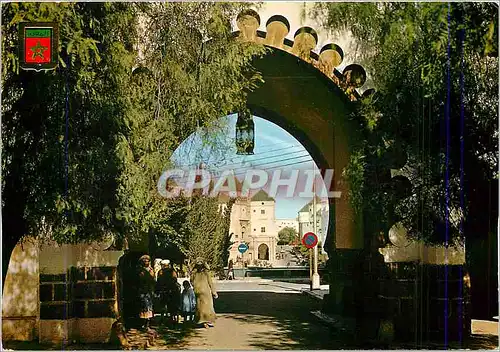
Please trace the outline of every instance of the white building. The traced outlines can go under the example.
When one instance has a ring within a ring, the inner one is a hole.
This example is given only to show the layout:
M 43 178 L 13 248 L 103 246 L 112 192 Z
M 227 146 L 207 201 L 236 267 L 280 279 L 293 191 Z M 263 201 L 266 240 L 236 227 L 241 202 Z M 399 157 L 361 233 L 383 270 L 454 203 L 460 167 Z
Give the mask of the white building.
M 318 197 L 316 197 L 316 234 L 319 240 L 323 245 L 325 241 L 328 225 L 328 205 L 327 201 L 322 200 Z M 314 232 L 314 223 L 313 202 L 312 200 L 304 206 L 298 213 L 298 228 L 299 238 L 302 239 L 303 235 L 309 232 Z
M 276 248 L 278 240 L 278 230 L 276 225 L 275 212 L 275 200 L 267 195 L 262 189 L 249 199 L 246 197 L 239 197 L 233 205 L 231 212 L 230 232 L 232 235 L 231 239 L 234 243 L 231 248 L 229 259 L 233 261 L 236 265 L 273 265 L 276 260 Z M 248 250 L 242 254 L 238 251 L 238 246 L 242 243 L 247 244 Z

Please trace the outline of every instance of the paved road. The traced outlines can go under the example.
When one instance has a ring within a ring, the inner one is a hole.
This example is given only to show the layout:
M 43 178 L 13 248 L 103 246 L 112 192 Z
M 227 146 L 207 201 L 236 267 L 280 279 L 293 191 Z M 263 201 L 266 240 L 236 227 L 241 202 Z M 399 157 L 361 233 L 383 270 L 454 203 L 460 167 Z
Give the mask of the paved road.
M 286 292 L 226 292 L 222 290 L 219 294 L 219 298 L 215 303 L 215 308 L 218 315 L 215 327 L 207 329 L 168 331 L 161 333 L 165 343 L 159 339 L 153 349 L 196 349 L 209 350 L 220 349 L 227 350 L 242 349 L 247 350 L 264 349 L 268 350 L 285 349 L 337 349 L 348 348 L 348 343 L 343 339 L 336 338 L 335 334 L 326 326 L 320 323 L 309 311 L 320 309 L 320 302 L 312 297 L 301 294 Z
M 251 280 L 226 280 L 216 281 L 215 285 L 218 292 L 253 292 L 257 291 L 261 292 L 284 293 L 301 293 L 301 289 L 308 289 L 310 285 L 288 282 L 284 282 L 262 279 L 255 279 Z

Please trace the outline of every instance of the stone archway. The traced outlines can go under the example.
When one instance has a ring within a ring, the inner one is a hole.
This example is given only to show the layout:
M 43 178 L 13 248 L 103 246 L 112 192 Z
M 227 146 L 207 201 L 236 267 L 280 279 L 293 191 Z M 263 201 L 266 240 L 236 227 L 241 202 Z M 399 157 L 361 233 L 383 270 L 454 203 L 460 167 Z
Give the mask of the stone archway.
M 288 22 L 283 16 L 272 16 L 266 24 L 267 32 L 259 31 L 260 21 L 259 15 L 254 11 L 250 10 L 240 13 L 237 22 L 240 31 L 235 33 L 237 40 L 253 42 L 267 46 L 270 50 L 267 54 L 254 60 L 253 65 L 262 75 L 264 83 L 247 95 L 247 106 L 253 115 L 269 120 L 284 129 L 296 138 L 307 150 L 320 170 L 334 169 L 332 191 L 341 192 L 340 198 L 328 198 L 329 211 L 328 228 L 324 247 L 330 258 L 330 272 L 334 277 L 330 286 L 329 307 L 339 314 L 355 304 L 350 293 L 355 282 L 352 278 L 352 270 L 364 245 L 363 221 L 361 213 L 355 213 L 349 198 L 349 180 L 342 174 L 349 163 L 352 153 L 362 139 L 360 123 L 350 118 L 356 103 L 362 97 L 355 89 L 362 86 L 366 78 L 366 74 L 360 65 L 348 65 L 342 73 L 335 69 L 342 62 L 343 54 L 342 49 L 333 43 L 323 46 L 319 54 L 313 53 L 319 38 L 312 28 L 304 27 L 297 30 L 292 41 L 285 38 L 290 29 Z
M 247 96 L 247 105 L 253 114 L 273 122 L 287 131 L 302 143 L 320 169 L 334 169 L 334 191 L 341 191 L 341 199 L 330 199 L 329 207 L 330 211 L 329 228 L 325 245 L 327 251 L 359 249 L 363 248 L 363 228 L 360 214 L 355 214 L 349 202 L 349 180 L 342 176 L 342 172 L 349 163 L 351 153 L 361 139 L 360 125 L 349 117 L 355 105 L 355 101 L 362 97 L 355 89 L 361 87 L 367 78 L 363 67 L 354 64 L 346 67 L 341 74 L 336 68 L 343 62 L 343 50 L 337 45 L 332 43 L 324 45 L 319 54 L 312 51 L 316 46 L 318 39 L 316 32 L 311 27 L 303 27 L 296 31 L 293 42 L 285 38 L 290 30 L 290 25 L 285 17 L 277 15 L 271 17 L 266 24 L 266 32 L 258 30 L 260 23 L 260 16 L 254 10 L 245 10 L 237 17 L 239 31 L 234 34 L 237 40 L 252 42 L 264 45 L 271 49 L 267 54 L 254 60 L 253 65 L 263 76 L 264 83 Z
M 263 243 L 259 245 L 258 250 L 258 260 L 264 260 L 268 261 L 269 259 L 269 247 L 265 244 Z
M 241 41 L 258 43 L 271 49 L 266 55 L 255 59 L 253 65 L 262 75 L 264 83 L 254 91 L 248 94 L 247 104 L 253 115 L 267 119 L 286 130 L 302 143 L 320 169 L 334 169 L 334 191 L 341 192 L 341 198 L 329 198 L 329 226 L 324 248 L 329 254 L 329 271 L 332 276 L 329 295 L 325 296 L 325 305 L 329 313 L 352 315 L 357 311 L 356 303 L 366 302 L 366 293 L 356 291 L 355 287 L 378 286 L 383 275 L 371 264 L 367 266 L 365 261 L 378 255 L 384 270 L 388 267 L 376 248 L 363 248 L 365 244 L 362 214 L 354 211 L 349 198 L 349 180 L 342 174 L 362 138 L 361 131 L 362 122 L 350 117 L 359 99 L 375 92 L 372 88 L 360 95 L 355 89 L 363 86 L 367 75 L 361 66 L 352 64 L 344 68 L 342 73 L 337 70 L 343 58 L 343 50 L 333 43 L 324 45 L 318 54 L 313 52 L 318 42 L 318 36 L 311 27 L 302 27 L 295 32 L 293 41 L 286 38 L 290 30 L 290 23 L 282 16 L 274 15 L 266 22 L 266 32 L 258 30 L 260 23 L 260 16 L 254 10 L 247 10 L 239 14 L 237 21 L 239 31 L 234 34 Z M 429 282 L 420 281 L 421 286 L 436 286 L 436 278 L 442 267 L 428 265 L 423 268 L 419 263 L 407 272 L 414 278 L 418 270 L 426 270 L 433 275 Z M 448 328 L 434 317 L 421 314 L 429 308 L 419 303 L 420 312 L 412 311 L 415 316 L 433 323 L 435 331 L 440 335 Z M 413 266 L 408 263 L 392 263 L 390 267 L 393 277 L 387 278 L 387 285 L 393 289 L 405 286 L 397 281 L 405 270 L 396 270 L 396 266 Z M 410 310 L 401 303 L 397 325 L 407 334 L 411 329 L 417 330 L 406 319 Z M 455 336 L 471 333 L 466 326 L 470 326 L 470 318 L 464 319 L 454 315 Z M 364 279 L 376 276 L 376 284 L 359 285 L 359 279 Z M 465 299 L 460 298 L 456 304 L 455 311 L 466 309 Z M 456 282 L 463 282 L 461 275 L 462 266 L 457 265 L 455 275 Z M 379 304 L 375 299 L 367 310 Z M 397 292 L 390 293 L 397 296 Z

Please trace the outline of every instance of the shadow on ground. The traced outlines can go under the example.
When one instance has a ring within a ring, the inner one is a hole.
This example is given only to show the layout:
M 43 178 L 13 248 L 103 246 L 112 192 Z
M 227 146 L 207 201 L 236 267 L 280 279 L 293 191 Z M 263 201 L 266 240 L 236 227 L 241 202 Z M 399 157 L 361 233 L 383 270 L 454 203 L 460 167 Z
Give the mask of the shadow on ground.
M 396 349 L 447 349 L 443 344 L 438 342 L 430 342 L 418 345 L 413 343 L 400 343 L 394 342 L 389 345 L 385 345 L 360 343 L 351 335 L 333 328 L 322 323 L 309 312 L 321 309 L 321 301 L 306 295 L 298 294 L 259 292 L 220 292 L 220 298 L 214 303 L 217 313 L 244 323 L 255 324 L 271 324 L 277 328 L 265 334 L 250 334 L 251 345 L 257 349 L 275 350 L 282 349 Z M 472 335 L 462 345 L 455 343 L 450 344 L 449 349 L 497 349 L 499 345 L 498 336 L 486 335 Z
M 149 334 L 135 329 L 130 329 L 127 333 L 127 338 L 130 344 L 131 350 L 162 350 L 173 349 L 175 350 L 182 349 L 187 345 L 189 338 L 194 337 L 198 334 L 198 330 L 193 326 L 178 324 L 177 326 L 168 328 L 159 326 L 155 324 L 151 327 L 158 333 L 152 345 Z M 102 343 L 98 344 L 92 343 L 71 343 L 64 346 L 64 347 L 47 344 L 41 344 L 36 341 L 27 342 L 21 341 L 8 341 L 3 344 L 3 349 L 22 350 L 116 350 L 120 349 L 119 347 L 108 343 Z
M 257 349 L 275 350 L 280 349 L 343 349 L 356 348 L 351 338 L 320 323 L 310 312 L 320 309 L 321 302 L 306 295 L 298 294 L 259 292 L 221 292 L 215 303 L 215 308 L 217 313 L 236 320 L 242 323 L 255 324 L 268 324 L 273 325 L 277 328 L 265 334 L 250 334 L 251 345 Z
M 127 333 L 127 338 L 133 350 L 150 349 L 154 350 L 175 349 L 182 349 L 186 347 L 190 338 L 195 338 L 197 335 L 199 330 L 194 326 L 190 324 L 177 324 L 174 326 L 165 327 L 153 322 L 152 327 L 157 334 L 153 344 L 150 339 L 151 335 L 131 328 Z

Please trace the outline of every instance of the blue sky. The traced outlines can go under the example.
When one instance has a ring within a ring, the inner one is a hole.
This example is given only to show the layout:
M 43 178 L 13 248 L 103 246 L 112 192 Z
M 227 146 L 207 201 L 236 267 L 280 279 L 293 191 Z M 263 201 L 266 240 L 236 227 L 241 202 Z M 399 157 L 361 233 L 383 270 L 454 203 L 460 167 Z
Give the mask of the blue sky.
M 237 155 L 234 143 L 235 129 L 237 116 L 233 114 L 217 120 L 215 128 L 218 132 L 208 135 L 201 130 L 188 137 L 177 149 L 172 156 L 171 161 L 178 167 L 188 167 L 204 162 L 209 170 L 233 169 L 237 178 L 242 181 L 247 168 L 268 170 L 272 172 L 279 169 L 283 170 L 282 178 L 288 178 L 287 173 L 294 169 L 305 170 L 317 169 L 311 157 L 304 147 L 291 135 L 286 131 L 273 123 L 261 118 L 254 116 L 255 132 L 255 142 L 254 155 L 245 156 Z M 284 197 L 286 190 L 280 186 L 276 199 L 276 218 L 296 218 L 299 210 L 313 198 L 300 198 L 296 196 L 289 198 Z M 268 190 L 266 185 L 263 190 Z

